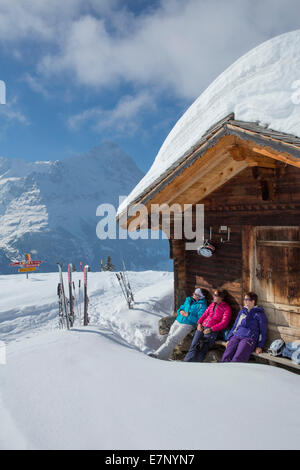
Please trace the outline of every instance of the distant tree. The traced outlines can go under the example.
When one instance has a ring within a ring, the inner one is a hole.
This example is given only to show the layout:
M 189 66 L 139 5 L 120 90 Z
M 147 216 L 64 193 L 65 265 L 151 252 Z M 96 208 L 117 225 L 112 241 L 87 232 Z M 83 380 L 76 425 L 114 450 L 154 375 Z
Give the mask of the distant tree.
M 107 260 L 105 265 L 103 266 L 103 270 L 106 271 L 113 271 L 115 270 L 115 266 L 113 265 L 111 261 L 111 257 L 109 256 L 107 256 Z

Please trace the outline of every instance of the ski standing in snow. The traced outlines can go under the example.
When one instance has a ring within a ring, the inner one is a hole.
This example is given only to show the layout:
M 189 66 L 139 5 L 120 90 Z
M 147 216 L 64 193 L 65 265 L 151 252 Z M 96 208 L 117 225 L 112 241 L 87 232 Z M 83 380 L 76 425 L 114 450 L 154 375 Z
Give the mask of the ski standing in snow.
M 123 272 L 116 273 L 116 276 L 120 285 L 122 292 L 127 303 L 129 309 L 132 309 L 134 304 L 134 298 L 133 294 L 128 278 L 126 270 L 124 260 L 123 263 Z
M 68 275 L 69 293 L 69 303 L 70 313 L 70 317 L 72 321 L 72 326 L 73 326 L 75 318 L 74 307 L 74 298 L 72 288 L 72 277 L 73 265 L 70 263 L 68 266 Z
M 59 298 L 59 323 L 61 328 L 65 328 L 70 329 L 73 325 L 73 320 L 68 309 L 68 304 L 69 302 L 65 294 L 63 278 L 62 265 L 61 263 L 56 263 L 58 264 L 59 272 L 59 281 L 57 289 L 57 293 Z
M 87 326 L 89 322 L 88 311 L 88 307 L 89 299 L 87 293 L 87 284 L 89 267 L 90 266 L 86 265 L 84 267 L 84 326 Z

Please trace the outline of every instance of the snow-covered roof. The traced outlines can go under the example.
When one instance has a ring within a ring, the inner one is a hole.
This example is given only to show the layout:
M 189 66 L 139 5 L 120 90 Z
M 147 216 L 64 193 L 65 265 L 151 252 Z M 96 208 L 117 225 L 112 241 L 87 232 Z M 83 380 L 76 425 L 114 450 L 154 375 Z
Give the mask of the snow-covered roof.
M 148 172 L 119 207 L 118 214 L 124 212 L 127 206 L 137 200 L 152 187 L 185 155 L 199 142 L 208 129 L 228 115 L 234 112 L 235 119 L 241 121 L 254 122 L 266 128 L 300 137 L 300 29 L 279 36 L 265 42 L 244 55 L 219 76 L 200 96 L 189 108 L 178 121 L 165 140 Z

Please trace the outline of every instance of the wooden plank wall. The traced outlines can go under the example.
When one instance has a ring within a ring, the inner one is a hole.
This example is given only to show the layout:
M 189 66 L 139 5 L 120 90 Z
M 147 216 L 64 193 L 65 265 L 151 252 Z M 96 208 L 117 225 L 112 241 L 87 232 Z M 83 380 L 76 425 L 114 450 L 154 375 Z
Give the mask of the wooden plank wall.
M 186 275 L 186 291 L 191 292 L 196 286 L 206 290 L 211 294 L 213 290 L 218 288 L 227 290 L 229 294 L 229 300 L 234 310 L 238 309 L 237 302 L 241 303 L 242 289 L 242 265 L 241 261 L 242 253 L 241 230 L 241 226 L 237 226 L 231 227 L 230 243 L 220 243 L 221 237 L 226 238 L 226 233 L 225 235 L 218 232 L 218 226 L 212 226 L 213 242 L 217 250 L 216 254 L 210 258 L 205 258 L 199 255 L 194 251 L 185 251 Z
M 281 226 L 300 225 L 300 171 L 299 169 L 279 163 L 275 169 L 267 168 L 248 168 L 235 177 L 201 202 L 205 204 L 205 223 L 206 237 L 209 238 L 209 229 L 211 225 L 213 234 L 212 241 L 217 249 L 214 256 L 207 259 L 199 255 L 194 251 L 184 251 L 184 260 L 177 261 L 177 271 L 176 276 L 180 278 L 178 282 L 180 286 L 181 294 L 189 295 L 197 285 L 211 293 L 216 288 L 222 288 L 228 291 L 233 309 L 237 312 L 245 291 L 249 286 L 249 264 L 247 248 L 253 242 L 250 228 L 254 226 Z M 221 244 L 221 237 L 226 238 L 226 234 L 218 233 L 221 225 L 231 227 L 230 243 Z M 267 193 L 265 186 L 262 182 L 267 182 Z M 184 262 L 184 269 L 180 264 Z

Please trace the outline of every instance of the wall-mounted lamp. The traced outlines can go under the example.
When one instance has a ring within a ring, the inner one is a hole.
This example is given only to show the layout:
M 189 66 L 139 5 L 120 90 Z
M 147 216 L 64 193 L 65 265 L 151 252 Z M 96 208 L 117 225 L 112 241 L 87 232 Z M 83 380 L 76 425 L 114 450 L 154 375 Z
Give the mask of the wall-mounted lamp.
M 215 248 L 207 239 L 203 244 L 197 251 L 198 254 L 207 258 L 212 256 L 213 255 L 215 251 Z

